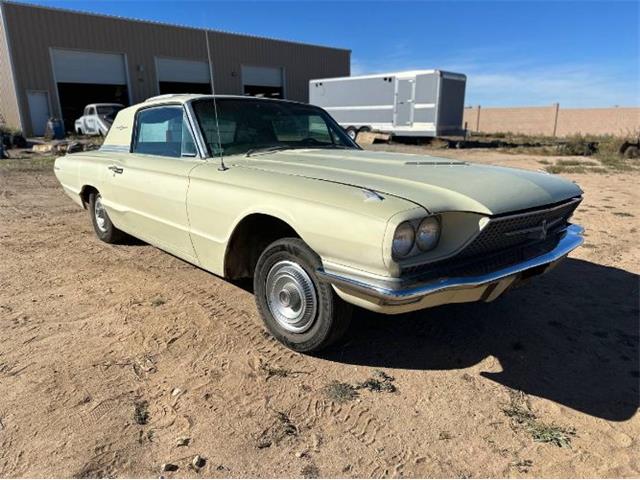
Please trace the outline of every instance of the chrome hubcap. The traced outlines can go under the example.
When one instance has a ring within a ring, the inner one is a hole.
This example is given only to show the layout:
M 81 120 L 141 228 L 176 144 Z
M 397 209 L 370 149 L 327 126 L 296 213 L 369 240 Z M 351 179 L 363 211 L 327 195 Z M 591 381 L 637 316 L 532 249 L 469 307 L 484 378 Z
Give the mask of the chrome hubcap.
M 280 261 L 275 264 L 268 273 L 266 281 L 266 292 L 268 305 L 271 313 L 280 326 L 286 330 L 295 333 L 301 333 L 309 329 L 315 320 L 317 308 L 317 296 L 314 284 L 309 276 L 301 266 L 291 261 Z
M 106 232 L 107 228 L 106 223 L 106 212 L 101 200 L 101 196 L 98 195 L 95 200 L 94 205 L 94 213 L 98 229 L 102 232 Z

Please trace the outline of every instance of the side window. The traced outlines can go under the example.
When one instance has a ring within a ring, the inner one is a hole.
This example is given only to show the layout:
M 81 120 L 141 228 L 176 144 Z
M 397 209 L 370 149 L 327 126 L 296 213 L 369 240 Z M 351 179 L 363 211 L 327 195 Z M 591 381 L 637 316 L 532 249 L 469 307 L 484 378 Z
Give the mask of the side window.
M 332 143 L 333 140 L 326 123 L 320 116 L 315 115 L 311 115 L 308 117 L 309 125 L 309 137 L 323 142 Z
M 90 107 L 89 110 L 89 115 L 94 115 L 96 114 L 96 110 L 95 107 Z
M 182 156 L 192 157 L 196 155 L 195 143 L 185 118 L 182 107 L 159 107 L 142 110 L 137 115 L 135 136 L 132 151 L 138 153 L 178 158 Z

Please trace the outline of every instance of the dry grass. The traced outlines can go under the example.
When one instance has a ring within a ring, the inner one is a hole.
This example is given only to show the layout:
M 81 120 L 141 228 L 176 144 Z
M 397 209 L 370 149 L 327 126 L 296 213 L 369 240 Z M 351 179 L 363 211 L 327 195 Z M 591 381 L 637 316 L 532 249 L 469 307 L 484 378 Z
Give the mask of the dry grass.
M 367 390 L 371 392 L 379 393 L 383 392 L 392 393 L 398 391 L 394 383 L 395 378 L 380 370 L 376 370 L 372 376 L 362 382 L 352 384 L 334 381 L 325 387 L 325 395 L 330 399 L 338 403 L 344 403 L 353 400 L 359 396 L 359 390 Z
M 133 416 L 135 423 L 139 425 L 143 425 L 147 424 L 149 418 L 148 407 L 148 402 L 144 401 L 136 401 L 134 404 L 134 412 Z
M 572 439 L 576 434 L 575 428 L 567 428 L 553 424 L 546 423 L 539 420 L 532 410 L 528 403 L 525 395 L 520 392 L 513 392 L 511 396 L 511 400 L 509 405 L 503 408 L 503 413 L 511 419 L 513 430 L 524 430 L 531 435 L 532 439 L 536 442 L 545 443 L 550 443 L 561 448 L 570 448 Z
M 473 134 L 487 140 L 496 139 L 507 144 L 497 150 L 503 152 L 513 154 L 523 154 L 545 156 L 557 156 L 590 157 L 596 161 L 582 161 L 578 159 L 557 160 L 554 165 L 546 169 L 551 173 L 604 173 L 608 171 L 628 171 L 640 169 L 640 160 L 625 158 L 619 153 L 623 144 L 628 141 L 637 141 L 638 132 L 630 132 L 627 136 L 618 137 L 611 135 L 575 135 L 563 138 L 558 138 L 543 136 L 514 134 L 507 131 L 494 134 Z M 539 160 L 543 164 L 551 164 L 551 162 Z M 595 167 L 588 170 L 583 167 Z
M 358 397 L 358 393 L 356 389 L 353 385 L 346 383 L 334 381 L 325 387 L 324 391 L 326 396 L 331 400 L 337 403 L 345 403 L 353 400 Z
M 39 171 L 53 169 L 53 165 L 57 157 L 48 155 L 44 156 L 35 154 L 33 155 L 16 157 L 12 157 L 4 160 L 0 160 L 0 171 L 4 170 L 19 171 Z

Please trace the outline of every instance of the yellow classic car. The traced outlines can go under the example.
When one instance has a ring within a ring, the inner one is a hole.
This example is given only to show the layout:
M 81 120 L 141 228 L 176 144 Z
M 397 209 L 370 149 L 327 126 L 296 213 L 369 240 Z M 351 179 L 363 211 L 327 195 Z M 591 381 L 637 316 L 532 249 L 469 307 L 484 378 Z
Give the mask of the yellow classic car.
M 547 271 L 583 242 L 582 228 L 568 221 L 583 197 L 581 189 L 573 183 L 553 175 L 427 156 L 362 150 L 324 110 L 304 103 L 236 96 L 164 95 L 120 111 L 100 150 L 66 155 L 55 161 L 55 173 L 66 193 L 89 212 L 97 237 L 108 243 L 120 242 L 127 233 L 226 279 L 252 278 L 257 308 L 268 330 L 281 342 L 295 351 L 308 352 L 324 349 L 342 337 L 349 326 L 352 305 L 383 313 L 396 314 L 449 303 L 492 301 L 516 284 Z

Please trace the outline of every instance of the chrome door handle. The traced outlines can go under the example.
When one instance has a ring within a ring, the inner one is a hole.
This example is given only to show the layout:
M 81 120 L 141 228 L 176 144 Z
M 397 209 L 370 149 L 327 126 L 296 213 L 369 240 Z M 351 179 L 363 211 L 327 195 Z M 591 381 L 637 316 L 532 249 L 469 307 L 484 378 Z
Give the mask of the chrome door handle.
M 123 172 L 123 168 L 115 166 L 116 165 L 112 165 L 108 167 L 108 169 L 117 174 L 122 174 Z

